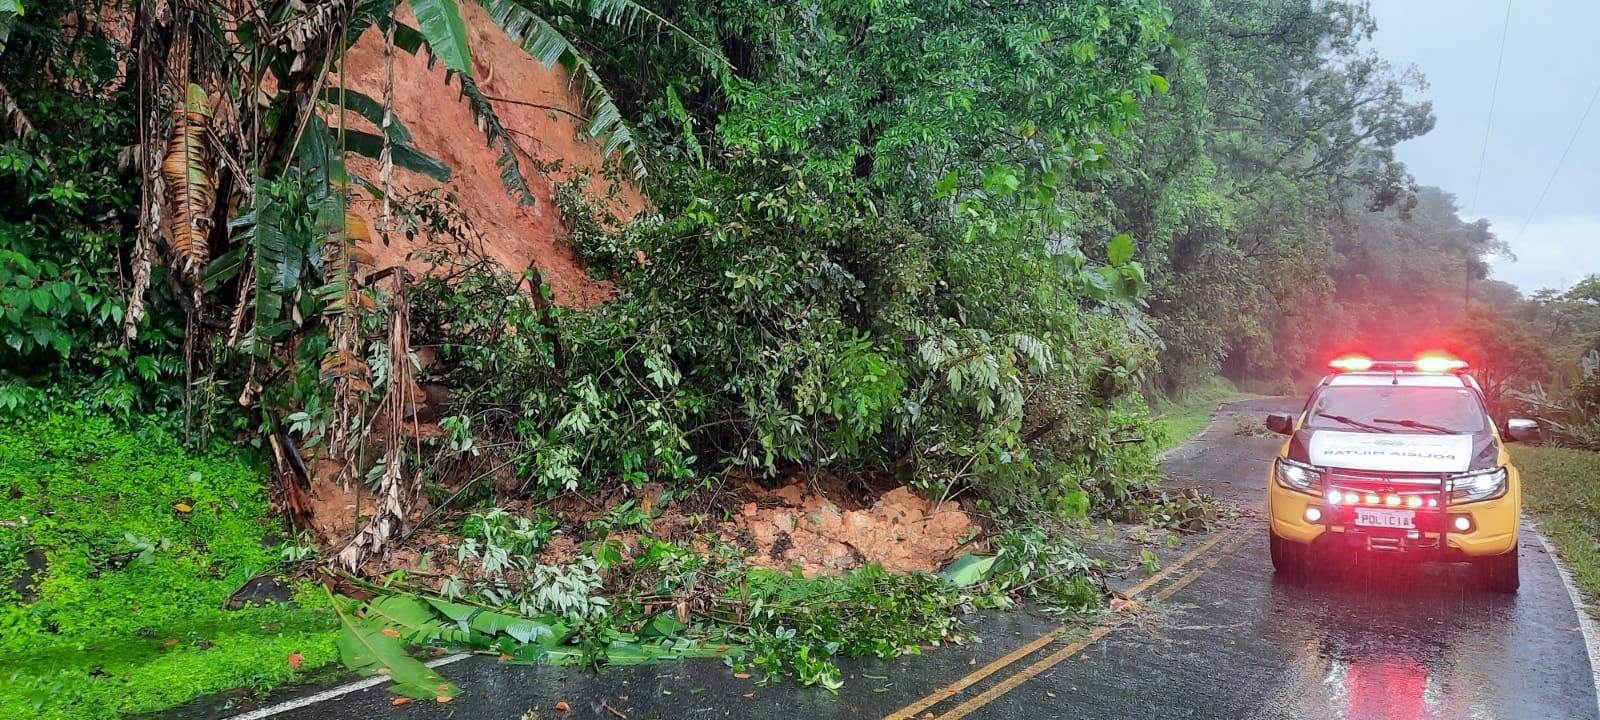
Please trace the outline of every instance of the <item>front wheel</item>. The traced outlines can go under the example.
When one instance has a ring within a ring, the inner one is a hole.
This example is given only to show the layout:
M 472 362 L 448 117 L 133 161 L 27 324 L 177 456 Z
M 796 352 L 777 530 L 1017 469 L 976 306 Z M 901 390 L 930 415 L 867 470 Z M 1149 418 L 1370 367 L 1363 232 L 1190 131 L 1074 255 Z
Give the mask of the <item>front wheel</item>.
M 1280 537 L 1269 529 L 1269 547 L 1272 564 L 1276 572 L 1287 575 L 1299 575 L 1305 571 L 1307 563 L 1306 559 L 1309 551 L 1308 546 L 1290 541 Z
M 1518 553 L 1514 547 L 1511 551 L 1500 555 L 1485 557 L 1474 560 L 1475 575 L 1481 587 L 1492 592 L 1515 593 L 1520 587 Z

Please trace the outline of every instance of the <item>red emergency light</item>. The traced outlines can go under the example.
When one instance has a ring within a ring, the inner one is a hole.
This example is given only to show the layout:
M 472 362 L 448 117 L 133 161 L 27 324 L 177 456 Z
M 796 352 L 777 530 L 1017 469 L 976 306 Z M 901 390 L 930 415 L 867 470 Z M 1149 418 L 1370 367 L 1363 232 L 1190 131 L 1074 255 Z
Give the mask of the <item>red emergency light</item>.
M 1369 370 L 1373 367 L 1374 363 L 1372 359 L 1361 356 L 1346 356 L 1334 360 L 1330 362 L 1330 367 L 1336 370 L 1347 372 L 1361 372 Z
M 1416 362 L 1417 369 L 1423 372 L 1438 373 L 1454 372 L 1466 369 L 1469 365 L 1465 360 L 1439 355 L 1432 355 L 1419 358 Z
M 1362 355 L 1347 355 L 1331 361 L 1328 366 L 1339 372 L 1404 371 L 1431 373 L 1447 373 L 1465 371 L 1469 366 L 1465 360 L 1444 355 L 1425 355 L 1414 361 L 1379 361 Z

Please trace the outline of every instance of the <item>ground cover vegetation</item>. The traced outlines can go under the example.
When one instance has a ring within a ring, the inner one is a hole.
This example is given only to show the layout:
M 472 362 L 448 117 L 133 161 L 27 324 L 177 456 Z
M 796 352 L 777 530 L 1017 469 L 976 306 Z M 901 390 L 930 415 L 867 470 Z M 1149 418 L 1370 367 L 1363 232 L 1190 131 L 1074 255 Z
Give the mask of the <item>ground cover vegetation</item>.
M 780 3 L 481 0 L 490 28 L 474 28 L 452 0 L 191 3 L 0 0 L 0 400 L 11 485 L 0 565 L 15 584 L 6 609 L 18 642 L 66 645 L 171 635 L 157 619 L 86 629 L 68 616 L 95 591 L 86 569 L 126 554 L 130 564 L 93 582 L 158 572 L 194 592 L 147 600 L 152 616 L 182 616 L 275 561 L 303 580 L 296 606 L 203 617 L 260 628 L 259 658 L 223 655 L 225 629 L 192 639 L 210 674 L 129 700 L 143 710 L 240 685 L 262 687 L 340 656 L 351 671 L 387 673 L 406 697 L 447 700 L 459 691 L 415 660 L 418 645 L 480 649 L 513 661 L 605 664 L 710 655 L 744 671 L 837 688 L 836 655 L 894 655 L 964 638 L 958 612 L 1031 599 L 1066 612 L 1096 612 L 1109 562 L 1088 557 L 1063 530 L 1108 517 L 1189 532 L 1215 512 L 1207 500 L 1160 487 L 1154 453 L 1171 441 L 1150 410 L 1222 375 L 1254 390 L 1286 391 L 1355 339 L 1394 345 L 1426 328 L 1484 329 L 1467 344 L 1508 393 L 1536 381 L 1516 332 L 1556 333 L 1576 351 L 1597 328 L 1578 319 L 1594 299 L 1570 293 L 1524 298 L 1486 278 L 1485 256 L 1501 249 L 1485 223 L 1460 221 L 1452 197 L 1411 183 L 1391 148 L 1432 127 L 1421 78 L 1362 49 L 1373 24 L 1362 3 L 1267 0 L 1084 0 L 1069 3 L 841 2 Z M 340 69 L 367 32 L 381 36 L 384 68 L 418 53 L 438 63 L 479 129 L 506 194 L 560 216 L 586 272 L 612 288 L 604 303 L 560 303 L 540 273 L 495 263 L 452 196 L 399 191 L 396 170 L 442 181 L 458 170 L 417 148 L 390 95 L 354 91 Z M 941 574 L 892 574 L 868 562 L 821 575 L 753 567 L 749 543 L 726 528 L 754 487 L 834 477 L 868 501 L 899 485 L 978 520 L 962 559 Z M 476 73 L 472 30 L 493 30 L 572 79 L 583 128 L 609 161 L 591 174 L 529 160 Z M 0 681 L 0 698 L 58 714 L 126 709 L 87 701 L 110 682 L 142 687 L 137 662 L 91 667 L 15 664 Z M 352 492 L 358 503 L 339 536 L 317 531 L 323 487 Z M 140 452 L 161 472 L 98 483 L 101 458 Z M 61 493 L 85 483 L 121 513 L 79 518 Z M 649 207 L 623 221 L 602 186 L 642 188 Z M 397 237 L 423 245 L 405 265 L 378 265 L 373 249 Z M 239 523 L 224 542 L 195 528 L 200 518 Z M 62 424 L 93 416 L 86 440 L 64 438 Z M 259 544 L 267 536 L 295 539 L 276 555 Z M 1542 391 L 1567 412 L 1565 383 Z M 357 198 L 381 205 L 377 218 L 357 212 Z M 219 442 L 248 456 L 218 460 Z
M 1600 473 L 1600 453 L 1569 448 L 1524 446 L 1515 449 L 1514 459 L 1522 473 L 1524 488 L 1524 501 L 1528 511 L 1538 519 L 1540 531 L 1554 544 L 1569 567 L 1575 581 L 1591 599 L 1600 597 L 1600 524 L 1596 520 L 1600 502 Z
M 239 459 L 231 452 L 187 454 L 170 434 L 150 426 L 129 427 L 75 411 L 0 424 L 0 516 L 6 524 L 0 536 L 0 684 L 0 716 L 66 718 L 92 714 L 119 717 L 157 711 L 205 693 L 242 688 L 262 689 L 337 661 L 334 617 L 318 595 L 300 596 L 298 608 L 266 601 L 273 596 L 243 589 L 253 578 L 290 565 L 296 545 L 270 517 L 258 459 Z M 281 587 L 277 600 L 294 597 L 295 588 Z

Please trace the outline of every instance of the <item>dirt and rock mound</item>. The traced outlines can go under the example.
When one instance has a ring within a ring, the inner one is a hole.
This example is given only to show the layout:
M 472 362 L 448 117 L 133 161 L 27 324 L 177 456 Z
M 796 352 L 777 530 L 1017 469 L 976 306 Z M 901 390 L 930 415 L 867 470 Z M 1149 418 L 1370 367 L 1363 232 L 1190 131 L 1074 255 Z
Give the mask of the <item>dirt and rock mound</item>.
M 798 474 L 771 485 L 748 479 L 730 478 L 723 486 L 676 499 L 661 485 L 652 484 L 598 498 L 576 493 L 544 501 L 509 501 L 502 506 L 509 514 L 533 517 L 542 511 L 554 515 L 562 528 L 542 546 L 539 563 L 556 565 L 568 563 L 584 552 L 582 541 L 596 537 L 589 524 L 615 517 L 619 507 L 635 508 L 649 519 L 646 526 L 608 529 L 607 539 L 619 541 L 625 556 L 633 556 L 646 538 L 669 541 L 711 553 L 713 540 L 742 550 L 747 566 L 788 572 L 798 570 L 807 577 L 841 574 L 872 563 L 892 572 L 936 571 L 961 554 L 986 550 L 983 529 L 957 502 L 931 502 L 904 486 L 868 487 L 830 477 L 816 478 Z M 432 578 L 470 571 L 453 562 L 460 539 L 446 530 L 450 522 L 425 529 L 385 558 L 373 558 L 363 570 L 369 575 L 382 575 L 397 569 L 417 569 L 421 557 L 433 557 Z
M 752 482 L 743 489 L 754 497 L 743 504 L 734 521 L 723 527 L 724 538 L 753 551 L 749 561 L 753 566 L 785 570 L 798 568 L 808 576 L 835 574 L 867 564 L 877 564 L 892 572 L 934 571 L 963 552 L 970 551 L 980 536 L 980 529 L 966 512 L 953 502 L 933 504 L 905 487 L 896 487 L 867 505 L 821 492 L 811 492 L 808 482 L 797 479 L 771 490 Z

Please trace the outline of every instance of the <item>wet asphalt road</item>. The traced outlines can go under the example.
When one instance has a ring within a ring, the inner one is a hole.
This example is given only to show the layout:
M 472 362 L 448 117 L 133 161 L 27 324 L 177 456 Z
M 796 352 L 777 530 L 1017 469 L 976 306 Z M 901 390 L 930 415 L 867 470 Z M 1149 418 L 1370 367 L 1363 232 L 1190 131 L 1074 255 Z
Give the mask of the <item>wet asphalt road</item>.
M 1525 532 L 1521 553 L 1523 586 L 1515 597 L 1470 590 L 1463 567 L 1357 564 L 1297 582 L 1275 577 L 1268 558 L 1261 485 L 1278 438 L 1239 435 L 1230 413 L 1257 416 L 1284 401 L 1256 401 L 1228 406 L 1202 437 L 1167 456 L 1173 485 L 1201 487 L 1242 511 L 1211 536 L 1192 538 L 1162 555 L 1165 568 L 1152 583 L 1131 577 L 1119 583 L 1139 604 L 1104 624 L 1063 629 L 1056 621 L 1024 612 L 976 615 L 971 622 L 981 641 L 890 661 L 863 660 L 844 663 L 848 683 L 838 695 L 785 682 L 762 686 L 713 661 L 609 669 L 598 675 L 567 668 L 501 665 L 491 658 L 473 657 L 439 669 L 465 690 L 454 703 L 395 707 L 381 686 L 272 714 L 276 720 L 413 718 L 559 719 L 914 717 L 1019 719 L 1060 718 L 1421 719 L 1600 720 L 1595 683 L 1577 613 L 1552 561 L 1532 532 Z M 196 706 L 171 717 L 210 718 L 232 716 Z M 319 687 L 273 697 L 266 705 L 316 693 Z M 557 701 L 569 703 L 566 714 L 555 711 Z

